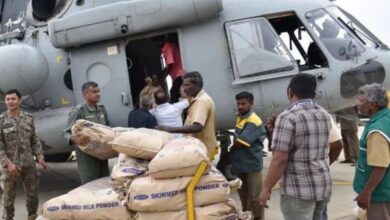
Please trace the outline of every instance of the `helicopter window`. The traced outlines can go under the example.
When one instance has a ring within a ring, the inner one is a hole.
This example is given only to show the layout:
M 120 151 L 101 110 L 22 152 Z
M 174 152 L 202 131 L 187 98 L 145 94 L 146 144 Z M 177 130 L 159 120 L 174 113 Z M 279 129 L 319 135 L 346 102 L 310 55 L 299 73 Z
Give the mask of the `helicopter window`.
M 330 7 L 327 9 L 331 12 L 330 13 L 334 14 L 337 19 L 344 25 L 345 25 L 350 32 L 367 47 L 370 48 L 374 47 L 377 48 L 381 46 L 381 42 L 371 33 L 351 15 L 344 11 L 339 9 L 338 7 Z
M 232 22 L 226 24 L 226 28 L 229 42 L 230 52 L 235 74 L 238 77 L 248 77 L 270 73 L 287 71 L 294 69 L 294 64 L 288 52 L 288 50 L 280 40 L 267 21 L 263 18 L 257 18 L 255 19 L 251 19 Z
M 324 67 L 328 67 L 328 62 L 326 58 L 320 49 L 307 31 L 305 27 L 294 12 L 288 12 L 281 15 L 274 15 L 268 18 L 274 29 L 278 32 L 280 37 L 285 44 L 289 46 L 290 51 L 292 55 L 297 62 L 299 66 L 300 70 L 304 70 Z
M 324 10 L 323 9 L 319 9 L 306 13 L 306 17 L 310 25 L 314 32 L 319 38 L 323 44 L 333 57 L 339 60 L 349 60 L 354 58 L 358 56 L 365 51 L 364 47 L 343 27 Z

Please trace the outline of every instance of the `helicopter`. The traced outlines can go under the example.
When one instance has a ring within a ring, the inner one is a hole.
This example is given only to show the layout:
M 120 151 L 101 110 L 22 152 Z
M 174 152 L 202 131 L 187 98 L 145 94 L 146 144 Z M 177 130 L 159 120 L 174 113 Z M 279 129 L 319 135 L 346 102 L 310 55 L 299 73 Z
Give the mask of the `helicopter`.
M 390 52 L 388 47 L 349 13 L 327 0 L 274 0 L 271 4 L 263 0 L 73 0 L 0 0 L 0 37 L 0 93 L 12 88 L 19 89 L 23 95 L 23 107 L 34 115 L 38 135 L 44 144 L 44 151 L 49 160 L 65 161 L 72 150 L 61 136 L 71 108 L 83 101 L 81 86 L 86 81 L 98 82 L 101 92 L 101 103 L 105 105 L 112 126 L 126 126 L 128 112 L 136 106 L 139 93 L 146 84 L 144 79 L 152 74 L 163 75 L 165 66 L 160 49 L 152 39 L 166 35 L 179 45 L 183 67 L 187 71 L 200 71 L 204 80 L 204 88 L 215 101 L 217 116 L 217 129 L 223 132 L 235 126 L 234 94 L 245 90 L 253 93 L 255 98 L 254 109 L 263 118 L 282 111 L 289 104 L 286 95 L 286 89 L 291 77 L 298 73 L 307 73 L 316 76 L 318 84 L 316 101 L 331 112 L 355 105 L 358 88 L 364 84 L 381 83 L 388 89 L 390 81 L 386 74 L 390 69 Z M 228 137 L 222 132 L 218 132 L 221 139 Z

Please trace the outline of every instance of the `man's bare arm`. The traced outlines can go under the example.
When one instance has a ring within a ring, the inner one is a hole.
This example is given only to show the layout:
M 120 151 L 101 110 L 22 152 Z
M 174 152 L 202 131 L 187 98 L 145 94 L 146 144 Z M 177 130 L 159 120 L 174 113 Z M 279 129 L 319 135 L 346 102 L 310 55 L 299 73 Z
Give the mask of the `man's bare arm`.
M 276 150 L 274 150 L 273 156 L 271 162 L 269 170 L 263 185 L 259 199 L 259 202 L 261 206 L 268 208 L 267 202 L 270 198 L 272 189 L 275 184 L 277 183 L 284 173 L 288 162 L 288 152 Z
M 330 147 L 329 154 L 330 164 L 331 164 L 336 161 L 340 154 L 343 147 L 343 144 L 341 140 L 340 140 L 330 143 Z
M 357 201 L 358 206 L 365 210 L 366 209 L 370 207 L 371 199 L 371 195 L 372 193 L 383 178 L 386 172 L 387 168 L 381 167 L 373 167 L 372 170 L 371 174 L 365 187 L 361 193 L 355 198 L 355 201 Z
M 263 188 L 268 191 L 271 191 L 273 187 L 282 176 L 284 174 L 285 170 L 288 160 L 288 152 L 276 150 L 273 153 L 273 155 L 268 173 L 264 182 L 264 186 Z

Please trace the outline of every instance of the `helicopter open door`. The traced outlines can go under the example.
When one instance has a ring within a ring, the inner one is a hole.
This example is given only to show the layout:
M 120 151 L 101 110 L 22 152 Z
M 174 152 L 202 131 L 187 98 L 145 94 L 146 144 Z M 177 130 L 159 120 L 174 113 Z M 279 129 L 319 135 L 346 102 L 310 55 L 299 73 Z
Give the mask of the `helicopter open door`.
M 76 100 L 79 103 L 83 101 L 81 89 L 82 84 L 88 81 L 94 81 L 98 83 L 101 91 L 101 103 L 104 104 L 107 110 L 111 124 L 118 126 L 125 126 L 132 102 L 130 94 L 130 86 L 126 60 L 125 47 L 123 41 L 111 43 L 101 43 L 89 46 L 80 47 L 71 49 L 70 51 L 72 74 L 72 78 Z

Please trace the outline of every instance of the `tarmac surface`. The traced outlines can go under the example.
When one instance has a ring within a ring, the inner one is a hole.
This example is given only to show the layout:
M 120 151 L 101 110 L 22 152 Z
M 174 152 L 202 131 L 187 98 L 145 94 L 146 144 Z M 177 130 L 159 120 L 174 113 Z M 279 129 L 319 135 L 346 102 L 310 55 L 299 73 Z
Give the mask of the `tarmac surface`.
M 352 220 L 357 219 L 354 211 L 356 204 L 353 200 L 357 194 L 353 191 L 351 183 L 353 179 L 355 168 L 348 164 L 341 164 L 340 161 L 345 159 L 342 152 L 338 159 L 331 167 L 331 172 L 333 181 L 332 196 L 330 203 L 328 205 L 328 215 L 330 220 Z M 44 173 L 42 169 L 38 168 L 40 175 L 40 181 L 39 192 L 40 206 L 46 201 L 54 197 L 64 194 L 73 189 L 79 186 L 79 177 L 76 160 L 62 163 L 49 163 L 51 170 L 49 173 Z M 282 220 L 283 217 L 280 211 L 279 202 L 279 191 L 276 186 L 272 193 L 271 199 L 268 204 L 270 208 L 266 209 L 265 214 L 265 220 Z M 25 196 L 22 185 L 19 185 L 17 191 L 17 197 L 15 203 L 15 220 L 20 220 L 27 219 L 27 213 L 25 205 Z M 264 159 L 264 169 L 262 172 L 264 178 L 266 176 L 271 159 L 271 154 L 270 151 Z M 239 204 L 239 199 L 237 193 L 233 193 L 232 196 Z M 111 167 L 112 167 L 116 159 L 111 159 L 109 162 Z

